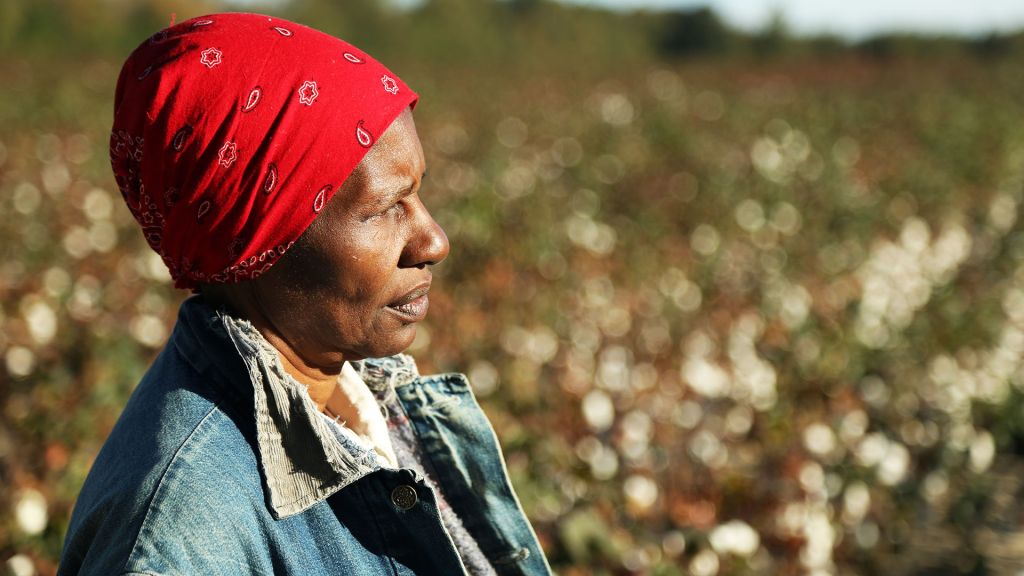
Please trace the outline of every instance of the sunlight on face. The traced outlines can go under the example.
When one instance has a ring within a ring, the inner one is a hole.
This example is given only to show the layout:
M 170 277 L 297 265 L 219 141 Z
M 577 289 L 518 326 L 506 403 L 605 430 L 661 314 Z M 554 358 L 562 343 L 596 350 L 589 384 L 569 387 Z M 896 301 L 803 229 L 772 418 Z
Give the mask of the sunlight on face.
M 425 317 L 429 303 L 428 294 L 432 275 L 428 265 L 443 261 L 449 250 L 447 237 L 432 217 L 418 195 L 426 164 L 410 110 L 406 110 L 388 129 L 338 191 L 323 212 L 289 254 L 265 275 L 261 291 L 275 327 L 303 357 L 316 364 L 396 354 L 409 346 L 415 336 L 417 322 Z

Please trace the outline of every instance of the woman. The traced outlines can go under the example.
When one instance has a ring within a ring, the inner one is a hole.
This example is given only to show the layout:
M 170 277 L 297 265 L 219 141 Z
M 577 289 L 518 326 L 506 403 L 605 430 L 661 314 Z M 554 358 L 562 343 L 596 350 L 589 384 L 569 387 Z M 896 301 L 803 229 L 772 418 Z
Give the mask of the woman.
M 178 286 L 198 292 L 183 304 L 171 339 L 134 393 L 92 468 L 73 513 L 60 568 L 60 574 L 549 574 L 549 567 L 510 485 L 495 437 L 462 375 L 420 377 L 411 358 L 401 355 L 427 312 L 432 267 L 447 256 L 449 242 L 418 196 L 426 164 L 410 111 L 418 98 L 395 74 L 349 44 L 298 24 L 254 14 L 217 14 L 180 23 L 146 40 L 125 62 L 117 87 L 110 156 L 118 185 L 150 246 L 162 256 Z

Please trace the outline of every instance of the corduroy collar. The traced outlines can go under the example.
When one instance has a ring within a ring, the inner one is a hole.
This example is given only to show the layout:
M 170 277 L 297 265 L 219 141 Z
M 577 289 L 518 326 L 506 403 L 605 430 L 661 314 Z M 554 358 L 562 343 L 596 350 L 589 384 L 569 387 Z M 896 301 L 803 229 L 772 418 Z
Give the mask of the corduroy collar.
M 285 518 L 299 513 L 380 467 L 370 451 L 364 450 L 333 433 L 309 396 L 305 387 L 284 371 L 275 348 L 247 321 L 234 317 L 224 310 L 214 310 L 198 296 L 185 300 L 180 309 L 178 324 L 170 340 L 198 372 L 211 374 L 211 384 L 223 390 L 227 399 L 237 401 L 244 418 L 248 412 L 254 419 L 259 462 L 263 471 L 268 505 L 275 518 Z M 412 384 L 419 376 L 413 359 L 405 354 L 387 358 L 353 362 L 353 366 L 373 393 L 379 398 L 390 388 Z

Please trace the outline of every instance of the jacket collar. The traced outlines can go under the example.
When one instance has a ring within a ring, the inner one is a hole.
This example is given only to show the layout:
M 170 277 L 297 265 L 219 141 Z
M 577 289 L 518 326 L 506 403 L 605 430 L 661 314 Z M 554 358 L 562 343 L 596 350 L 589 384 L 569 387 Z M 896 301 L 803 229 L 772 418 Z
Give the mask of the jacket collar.
M 333 432 L 309 396 L 305 387 L 284 371 L 275 348 L 247 321 L 233 316 L 224 310 L 214 310 L 197 295 L 182 303 L 172 341 L 185 359 L 198 371 L 211 376 L 211 384 L 224 392 L 227 399 L 236 401 L 243 412 L 248 408 L 255 424 L 257 456 L 262 471 L 268 506 L 274 518 L 284 518 L 300 513 L 378 468 L 373 453 L 342 442 Z M 353 362 L 353 366 L 379 399 L 391 388 L 411 384 L 417 380 L 418 374 L 414 361 L 406 354 L 392 357 Z

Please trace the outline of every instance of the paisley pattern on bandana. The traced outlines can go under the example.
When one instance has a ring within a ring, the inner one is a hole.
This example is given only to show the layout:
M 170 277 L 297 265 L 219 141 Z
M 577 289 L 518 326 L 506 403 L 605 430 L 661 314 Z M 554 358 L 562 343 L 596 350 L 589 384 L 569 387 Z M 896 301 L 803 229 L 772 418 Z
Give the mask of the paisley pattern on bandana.
M 248 112 L 254 109 L 259 102 L 262 92 L 261 88 L 257 86 L 250 92 L 242 109 L 243 112 Z
M 183 22 L 149 36 L 124 63 L 118 83 L 109 153 L 117 185 L 150 246 L 161 255 L 178 287 L 193 288 L 203 282 L 234 282 L 258 277 L 287 252 L 374 143 L 404 109 L 415 105 L 418 97 L 392 72 L 350 44 L 310 28 L 276 18 L 254 14 L 215 14 Z

